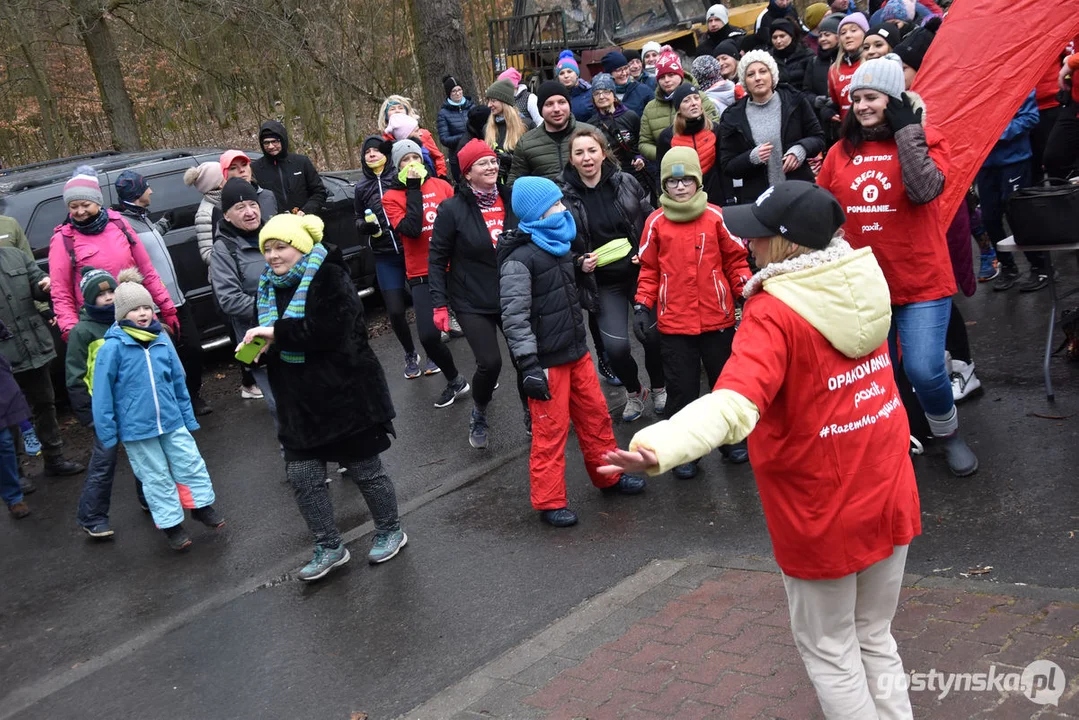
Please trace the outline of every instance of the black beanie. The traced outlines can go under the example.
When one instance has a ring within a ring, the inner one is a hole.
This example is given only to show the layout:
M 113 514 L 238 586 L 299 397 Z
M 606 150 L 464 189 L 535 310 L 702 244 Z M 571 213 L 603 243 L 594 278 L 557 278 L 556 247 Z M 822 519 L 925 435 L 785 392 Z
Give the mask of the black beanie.
M 717 57 L 721 55 L 726 55 L 738 60 L 741 58 L 741 52 L 737 43 L 731 39 L 726 39 L 717 44 L 714 48 L 712 56 Z
M 769 42 L 771 39 L 771 33 L 773 33 L 777 30 L 781 30 L 790 36 L 795 41 L 799 40 L 800 34 L 794 23 L 790 20 L 784 17 L 773 21 L 769 33 Z
M 641 60 L 641 55 L 639 51 L 635 50 L 623 50 L 622 54 L 626 57 L 627 61 Z
M 673 109 L 677 112 L 682 102 L 689 96 L 693 94 L 699 94 L 699 89 L 689 83 L 683 83 L 672 93 L 670 102 Z
M 923 28 L 918 28 L 910 33 L 894 47 L 893 52 L 900 57 L 903 63 L 919 71 L 924 58 L 934 37 L 933 33 Z
M 223 212 L 226 212 L 236 204 L 243 201 L 257 201 L 257 192 L 253 185 L 247 181 L 238 177 L 228 179 L 221 191 L 221 207 Z
M 560 95 L 565 98 L 567 102 L 571 102 L 571 98 L 568 89 L 558 81 L 554 80 L 548 80 L 541 84 L 537 93 L 537 99 L 538 107 L 541 113 L 544 106 L 547 100 L 556 95 Z
M 466 125 L 468 131 L 471 137 L 483 139 L 485 132 L 485 128 L 492 111 L 486 104 L 482 105 L 475 105 L 468 111 Z
M 453 89 L 461 84 L 452 75 L 448 75 L 443 77 L 443 83 L 446 96 L 449 97 Z

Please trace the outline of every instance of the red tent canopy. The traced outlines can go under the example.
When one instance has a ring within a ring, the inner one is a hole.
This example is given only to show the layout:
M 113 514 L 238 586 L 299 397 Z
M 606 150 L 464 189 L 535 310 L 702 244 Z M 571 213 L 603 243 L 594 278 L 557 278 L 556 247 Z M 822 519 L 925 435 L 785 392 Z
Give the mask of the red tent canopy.
M 926 55 L 912 89 L 925 99 L 928 121 L 943 133 L 951 147 L 951 169 L 941 201 L 941 217 L 949 221 L 956 212 L 977 172 L 1022 102 L 1053 63 L 1057 62 L 1062 48 L 1079 34 L 1079 3 L 1075 0 L 955 0 Z

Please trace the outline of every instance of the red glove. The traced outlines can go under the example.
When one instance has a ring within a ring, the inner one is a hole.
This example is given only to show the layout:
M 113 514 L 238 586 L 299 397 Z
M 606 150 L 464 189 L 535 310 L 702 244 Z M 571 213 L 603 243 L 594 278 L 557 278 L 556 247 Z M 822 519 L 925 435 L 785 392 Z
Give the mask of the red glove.
M 447 307 L 437 307 L 433 309 L 433 320 L 436 328 L 443 332 L 449 332 L 450 328 L 450 321 L 449 312 Z
M 174 340 L 178 340 L 180 336 L 180 323 L 176 314 L 171 314 L 169 315 L 163 315 L 161 319 L 170 331 Z

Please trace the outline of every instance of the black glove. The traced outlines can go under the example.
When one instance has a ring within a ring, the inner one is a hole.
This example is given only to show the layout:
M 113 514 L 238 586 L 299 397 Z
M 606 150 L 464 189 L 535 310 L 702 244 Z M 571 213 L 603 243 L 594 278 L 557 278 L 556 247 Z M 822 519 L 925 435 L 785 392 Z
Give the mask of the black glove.
M 362 234 L 368 236 L 374 236 L 382 228 L 378 222 L 363 222 L 359 224 L 359 229 Z
M 174 213 L 170 211 L 163 214 L 161 218 L 157 221 L 156 225 L 158 232 L 162 235 L 166 234 L 172 227 L 174 222 Z
M 530 355 L 519 364 L 522 379 L 523 391 L 527 397 L 541 401 L 547 401 L 551 399 L 547 378 L 543 370 L 535 356 Z
M 636 337 L 643 344 L 652 341 L 657 324 L 652 311 L 643 304 L 638 303 L 634 307 L 634 315 L 633 330 Z
M 819 95 L 813 97 L 813 107 L 818 111 L 823 109 L 829 104 L 830 100 L 829 96 L 825 95 Z
M 903 99 L 890 98 L 887 106 L 884 111 L 887 122 L 895 133 L 908 126 L 921 124 L 923 111 L 920 107 L 916 112 L 907 93 L 903 93 Z

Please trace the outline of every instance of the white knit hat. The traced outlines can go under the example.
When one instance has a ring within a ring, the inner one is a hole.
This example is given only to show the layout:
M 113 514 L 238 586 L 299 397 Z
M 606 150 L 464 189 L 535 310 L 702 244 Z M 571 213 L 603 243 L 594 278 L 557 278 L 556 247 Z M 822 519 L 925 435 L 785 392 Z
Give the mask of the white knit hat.
M 728 10 L 723 4 L 714 4 L 708 8 L 706 15 L 706 22 L 714 17 L 718 18 L 726 25 L 729 21 L 729 15 Z
M 901 99 L 905 88 L 902 59 L 894 53 L 889 53 L 883 57 L 863 62 L 854 73 L 849 88 L 851 93 L 857 90 L 864 89 L 876 90 L 897 99 Z
M 64 186 L 63 199 L 65 205 L 75 201 L 90 201 L 100 206 L 104 204 L 103 198 L 96 171 L 92 166 L 82 165 L 77 167 L 72 176 Z
M 737 68 L 739 83 L 745 86 L 745 75 L 749 65 L 759 62 L 767 66 L 771 74 L 774 88 L 779 83 L 779 74 L 778 67 L 773 57 L 767 52 L 763 50 L 752 50 L 744 55 L 739 62 Z
M 648 53 L 653 51 L 658 53 L 662 52 L 661 45 L 657 42 L 653 41 L 649 41 L 642 46 L 641 53 L 642 58 Z

